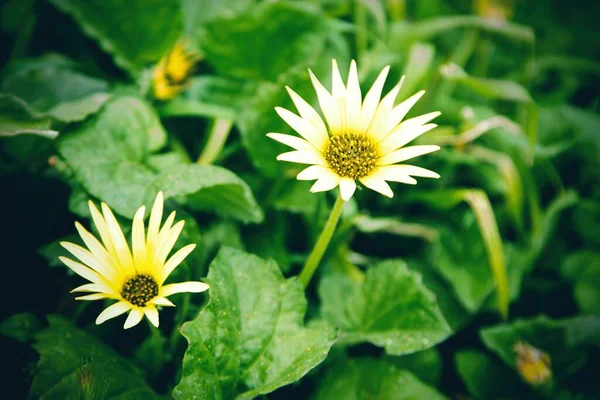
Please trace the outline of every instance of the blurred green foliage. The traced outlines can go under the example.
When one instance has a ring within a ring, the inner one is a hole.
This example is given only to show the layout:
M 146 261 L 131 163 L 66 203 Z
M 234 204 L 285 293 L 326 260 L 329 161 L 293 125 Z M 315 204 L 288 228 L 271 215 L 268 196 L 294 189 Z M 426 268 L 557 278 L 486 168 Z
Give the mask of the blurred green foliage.
M 245 399 L 249 398 L 388 399 L 474 398 L 479 399 L 592 399 L 600 397 L 597 372 L 600 368 L 600 47 L 596 25 L 600 4 L 585 1 L 463 0 L 144 0 L 50 0 L 8 0 L 0 4 L 0 36 L 7 45 L 0 50 L 0 159 L 4 239 L 5 304 L 0 331 L 7 353 L 2 362 L 18 398 L 110 398 Z M 305 294 L 295 277 L 324 223 L 332 201 L 329 194 L 311 194 L 306 183 L 294 180 L 299 167 L 275 161 L 283 146 L 265 137 L 266 132 L 292 133 L 272 108 L 294 108 L 284 87 L 290 86 L 310 103 L 317 104 L 307 71 L 308 67 L 328 85 L 332 57 L 346 70 L 351 59 L 357 60 L 362 88 L 368 88 L 384 65 L 392 66 L 385 91 L 406 75 L 398 102 L 423 88 L 428 92 L 409 115 L 440 110 L 439 127 L 419 139 L 420 144 L 439 144 L 442 150 L 418 162 L 442 175 L 437 181 L 395 187 L 394 200 L 363 189 L 348 203 L 317 277 Z M 107 202 L 125 228 L 139 206 L 149 206 L 159 189 L 186 224 L 177 247 L 196 242 L 197 248 L 174 275 L 177 280 L 205 279 L 212 285 L 207 295 L 176 295 L 176 309 L 162 310 L 160 331 L 143 325 L 125 333 L 118 322 L 92 324 L 102 305 L 76 303 L 69 292 L 80 280 L 55 261 L 61 250 L 57 243 L 74 234 L 74 219 L 88 225 L 87 200 Z M 202 57 L 185 91 L 170 101 L 158 102 L 151 97 L 152 68 L 182 38 Z M 521 340 L 550 355 L 553 381 L 537 386 L 520 377 L 514 345 Z

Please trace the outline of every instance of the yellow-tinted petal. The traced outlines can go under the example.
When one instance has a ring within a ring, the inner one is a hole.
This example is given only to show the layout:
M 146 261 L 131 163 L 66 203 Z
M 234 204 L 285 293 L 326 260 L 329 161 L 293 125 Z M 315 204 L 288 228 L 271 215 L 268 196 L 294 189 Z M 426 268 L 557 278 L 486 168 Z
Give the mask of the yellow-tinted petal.
M 319 101 L 320 106 L 329 127 L 330 134 L 338 133 L 341 128 L 340 115 L 339 117 L 338 105 L 335 100 L 314 75 L 310 69 L 309 73 Z
M 202 282 L 189 281 L 187 282 L 169 284 L 162 287 L 160 291 L 159 296 L 163 297 L 167 297 L 174 294 L 179 293 L 188 292 L 193 293 L 197 293 L 205 291 L 209 289 L 209 285 Z
M 418 146 L 411 146 L 399 149 L 388 154 L 382 157 L 378 161 L 378 165 L 387 165 L 408 160 L 422 155 L 434 152 L 440 149 L 440 147 L 436 145 L 422 145 Z
M 182 261 L 195 249 L 196 245 L 195 244 L 191 244 L 184 247 L 179 250 L 172 256 L 169 259 L 165 264 L 162 270 L 161 275 L 161 280 L 160 284 L 162 284 L 177 266 L 179 266 Z
M 369 126 L 370 126 L 378 106 L 385 81 L 389 72 L 390 67 L 386 66 L 381 72 L 366 95 L 361 110 L 360 118 L 357 129 L 361 132 L 365 132 Z
M 313 151 L 317 149 L 307 141 L 301 138 L 294 136 L 285 134 L 275 133 L 269 133 L 265 135 L 277 141 L 293 148 L 300 151 L 304 150 Z
M 74 272 L 80 276 L 94 283 L 99 284 L 103 284 L 108 281 L 99 274 L 99 273 L 84 265 L 68 258 L 62 256 L 58 258 Z
M 315 165 L 308 167 L 301 171 L 297 176 L 297 180 L 315 180 L 325 176 L 336 176 L 329 168 L 319 165 Z
M 382 179 L 379 179 L 369 176 L 360 178 L 360 182 L 365 186 L 370 189 L 380 193 L 388 197 L 393 198 L 393 192 L 387 183 L 387 182 Z
M 132 308 L 124 324 L 124 329 L 128 329 L 138 324 L 142 319 L 144 315 L 144 313 L 141 308 L 135 307 L 133 308 Z
M 348 129 L 351 132 L 357 131 L 360 126 L 361 109 L 362 97 L 358 76 L 356 63 L 353 59 L 350 64 L 350 67 L 347 85 L 345 107 L 346 105 L 346 121 Z
M 326 163 L 322 156 L 315 151 L 293 151 L 280 154 L 277 158 L 277 160 L 282 161 L 294 162 L 296 163 L 307 164 L 326 165 Z
M 149 304 L 153 304 L 157 306 L 161 306 L 165 307 L 166 306 L 171 307 L 175 307 L 175 304 L 173 303 L 165 297 L 157 296 L 149 302 Z
M 356 189 L 356 184 L 354 180 L 350 178 L 344 177 L 339 180 L 339 184 L 341 196 L 344 201 L 348 201 L 352 196 L 354 193 Z
M 318 192 L 327 191 L 332 189 L 338 186 L 340 177 L 333 173 L 330 175 L 326 175 L 319 178 L 313 185 L 310 190 L 310 191 L 314 193 Z
M 309 138 L 308 141 L 318 149 L 322 149 L 328 138 L 327 128 L 321 117 L 316 110 L 295 92 L 290 88 L 286 86 L 286 88 L 300 115 L 312 128 L 310 132 L 314 134 L 314 137 Z
M 143 308 L 143 311 L 146 316 L 151 323 L 157 328 L 159 327 L 159 314 L 157 310 L 154 306 L 147 306 Z
M 143 205 L 136 213 L 133 220 L 132 233 L 132 243 L 133 257 L 136 267 L 137 273 L 144 273 L 149 269 L 144 266 L 148 265 L 147 249 L 145 235 L 144 218 L 145 208 Z
M 115 271 L 113 265 L 110 263 L 107 264 L 102 262 L 93 254 L 88 250 L 78 245 L 68 242 L 60 242 L 61 246 L 63 247 L 76 257 L 85 265 L 89 267 L 97 272 L 103 276 L 108 280 L 112 280 L 116 277 L 117 271 Z
M 110 208 L 103 202 L 101 205 L 105 221 L 108 228 L 111 240 L 118 260 L 124 272 L 131 274 L 136 274 L 130 249 L 122 230 Z
M 154 203 L 151 212 L 148 227 L 147 238 L 148 252 L 152 254 L 156 244 L 156 240 L 159 232 L 160 224 L 162 220 L 164 200 L 162 192 L 158 192 Z
M 99 314 L 96 320 L 96 324 L 99 325 L 108 320 L 116 317 L 125 313 L 130 310 L 133 306 L 129 303 L 124 301 L 120 301 L 108 307 Z
M 367 130 L 367 134 L 377 142 L 384 138 L 388 133 L 387 129 L 388 123 L 393 107 L 396 98 L 404 80 L 404 75 L 401 80 L 381 101 L 378 106 L 370 125 Z
M 411 127 L 410 126 L 404 127 L 400 127 L 396 132 L 391 134 L 380 144 L 383 154 L 388 154 L 402 147 L 423 134 L 437 127 L 437 124 L 430 123 L 421 126 Z

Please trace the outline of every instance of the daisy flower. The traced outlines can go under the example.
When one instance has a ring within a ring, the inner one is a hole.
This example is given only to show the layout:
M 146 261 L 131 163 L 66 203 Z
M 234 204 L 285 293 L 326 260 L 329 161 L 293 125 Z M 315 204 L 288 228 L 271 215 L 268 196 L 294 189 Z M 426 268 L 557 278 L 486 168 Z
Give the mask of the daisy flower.
M 75 299 L 84 300 L 114 299 L 118 301 L 105 309 L 96 319 L 96 324 L 100 324 L 110 319 L 129 312 L 123 328 L 128 329 L 138 324 L 145 315 L 154 326 L 159 327 L 159 318 L 157 306 L 175 306 L 167 297 L 173 294 L 184 292 L 198 293 L 209 289 L 208 285 L 201 282 L 188 282 L 168 284 L 163 283 L 173 271 L 195 248 L 195 244 L 190 244 L 182 248 L 167 259 L 184 225 L 184 221 L 180 221 L 174 225 L 175 212 L 171 213 L 164 224 L 160 227 L 163 214 L 163 194 L 159 191 L 152 208 L 146 233 L 144 223 L 145 207 L 141 207 L 136 213 L 133 220 L 131 240 L 131 249 L 113 213 L 105 203 L 101 204 L 102 214 L 90 200 L 89 207 L 93 221 L 100 235 L 100 241 L 79 223 L 74 223 L 87 248 L 68 242 L 61 242 L 62 246 L 80 261 L 64 257 L 59 257 L 64 264 L 77 274 L 91 282 L 75 288 L 72 292 L 92 292 Z
M 517 369 L 522 378 L 528 383 L 535 385 L 544 383 L 548 381 L 552 378 L 551 361 L 549 355 L 537 348 L 532 346 L 526 342 L 518 341 L 513 348 L 517 355 L 516 360 Z
M 197 54 L 189 50 L 182 41 L 176 43 L 169 53 L 164 56 L 159 62 L 154 69 L 152 78 L 152 82 L 154 97 L 160 100 L 169 100 L 176 96 L 188 86 L 189 78 L 193 71 L 195 65 L 199 58 Z
M 279 155 L 278 160 L 312 165 L 298 173 L 297 180 L 316 180 L 310 192 L 327 191 L 339 186 L 342 199 L 348 201 L 356 191 L 356 180 L 368 188 L 390 197 L 394 196 L 387 181 L 416 184 L 414 177 L 440 178 L 437 173 L 420 167 L 398 163 L 439 150 L 439 146 L 425 145 L 405 147 L 410 141 L 438 126 L 429 122 L 441 114 L 434 112 L 402 121 L 409 111 L 425 92 L 421 91 L 394 107 L 396 97 L 401 87 L 402 81 L 381 99 L 382 90 L 389 71 L 389 66 L 383 69 L 363 99 L 359 85 L 356 62 L 352 61 L 346 86 L 344 84 L 335 60 L 333 60 L 332 75 L 332 92 L 328 91 L 309 69 L 310 74 L 326 124 L 316 110 L 290 88 L 286 87 L 300 115 L 280 107 L 275 109 L 279 116 L 302 137 L 276 133 L 267 133 L 269 137 L 295 149 Z

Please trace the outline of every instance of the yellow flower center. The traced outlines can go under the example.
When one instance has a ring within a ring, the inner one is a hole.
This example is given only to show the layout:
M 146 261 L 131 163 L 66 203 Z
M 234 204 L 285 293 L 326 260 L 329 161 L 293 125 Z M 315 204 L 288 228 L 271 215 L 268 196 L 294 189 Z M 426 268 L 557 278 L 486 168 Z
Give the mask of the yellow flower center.
M 123 286 L 121 294 L 124 299 L 134 305 L 144 307 L 148 302 L 158 295 L 159 289 L 158 285 L 154 279 L 149 275 L 143 274 L 139 274 L 127 281 Z
M 378 153 L 376 143 L 370 139 L 367 135 L 360 133 L 341 133 L 331 137 L 327 145 L 324 153 L 325 159 L 331 169 L 341 177 L 348 177 L 355 180 L 368 175 L 375 167 L 377 163 Z

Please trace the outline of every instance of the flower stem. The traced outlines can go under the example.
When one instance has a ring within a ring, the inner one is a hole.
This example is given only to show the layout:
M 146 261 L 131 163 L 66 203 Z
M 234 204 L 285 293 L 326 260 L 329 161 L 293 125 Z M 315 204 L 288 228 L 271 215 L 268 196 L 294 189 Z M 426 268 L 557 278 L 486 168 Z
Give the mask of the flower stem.
M 344 202 L 340 195 L 336 201 L 332 209 L 329 217 L 319 237 L 306 262 L 300 274 L 300 280 L 304 287 L 307 287 L 323 256 L 332 237 L 341 214 L 342 213 Z
M 214 121 L 211 127 L 207 143 L 197 161 L 197 163 L 206 165 L 211 164 L 217 159 L 225 143 L 233 125 L 233 121 L 226 118 L 219 118 Z

